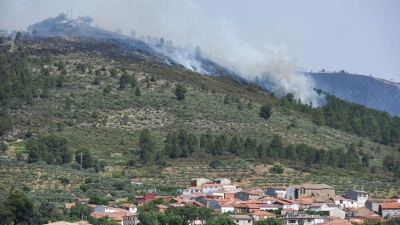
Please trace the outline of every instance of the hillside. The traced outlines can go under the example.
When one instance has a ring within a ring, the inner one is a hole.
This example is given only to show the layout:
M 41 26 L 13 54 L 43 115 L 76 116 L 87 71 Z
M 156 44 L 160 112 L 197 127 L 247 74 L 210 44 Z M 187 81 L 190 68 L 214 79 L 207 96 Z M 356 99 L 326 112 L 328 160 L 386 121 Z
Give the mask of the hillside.
M 386 80 L 368 76 L 344 73 L 306 73 L 307 75 L 312 77 L 315 81 L 316 88 L 321 89 L 338 97 L 339 98 L 375 109 L 388 112 L 393 116 L 400 116 L 400 84 L 391 82 Z
M 287 185 L 302 182 L 324 182 L 334 185 L 341 194 L 348 188 L 366 189 L 377 196 L 388 196 L 399 193 L 398 144 L 397 136 L 393 134 L 393 141 L 383 145 L 366 136 L 360 136 L 320 124 L 316 125 L 314 118 L 319 109 L 296 101 L 289 94 L 279 99 L 271 93 L 239 79 L 222 67 L 206 59 L 206 65 L 214 71 L 213 77 L 188 69 L 162 54 L 154 52 L 152 44 L 123 37 L 115 38 L 111 32 L 82 38 L 72 30 L 57 29 L 55 35 L 27 37 L 19 41 L 7 41 L 0 46 L 3 50 L 0 54 L 1 71 L 0 96 L 2 107 L 0 115 L 1 141 L 5 142 L 9 149 L 4 152 L 11 158 L 2 160 L 0 189 L 5 192 L 13 188 L 28 187 L 32 196 L 40 200 L 52 200 L 59 192 L 63 200 L 100 195 L 110 199 L 127 198 L 139 193 L 150 187 L 156 187 L 164 190 L 161 194 L 176 194 L 175 190 L 187 184 L 190 178 L 196 176 L 216 177 L 226 176 L 243 186 Z M 78 151 L 87 152 L 91 159 L 88 167 L 81 171 L 74 154 Z M 279 175 L 268 170 L 275 161 L 282 162 L 287 172 Z M 272 115 L 267 119 L 259 117 L 260 107 L 266 104 L 272 108 Z M 178 100 L 174 92 L 180 84 L 187 90 L 184 100 Z M 139 188 L 130 186 L 129 180 L 144 182 L 146 187 Z M 59 158 L 60 152 L 69 153 Z M 53 194 L 48 197 L 43 190 Z M 85 180 L 90 177 L 98 182 Z M 68 184 L 62 178 L 68 178 Z

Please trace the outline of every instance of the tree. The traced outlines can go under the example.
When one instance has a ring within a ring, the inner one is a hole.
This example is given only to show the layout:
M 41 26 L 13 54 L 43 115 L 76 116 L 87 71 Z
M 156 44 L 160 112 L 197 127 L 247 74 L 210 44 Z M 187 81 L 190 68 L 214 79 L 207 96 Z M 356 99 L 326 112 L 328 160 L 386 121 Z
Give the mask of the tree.
M 140 155 L 142 160 L 146 163 L 146 162 L 150 162 L 152 160 L 155 148 L 155 145 L 153 140 L 151 136 L 151 133 L 149 129 L 143 129 L 140 135 L 139 140 Z
M 43 161 L 47 163 L 47 164 L 58 165 L 70 163 L 72 159 L 72 155 L 69 149 L 68 139 L 62 136 L 54 135 L 45 135 L 47 136 L 42 136 L 37 139 L 31 139 L 27 141 L 26 148 L 28 152 L 28 163 L 31 163 L 39 161 Z
M 139 97 L 140 95 L 141 97 L 141 91 L 139 87 L 136 87 L 135 91 L 135 95 Z
M 24 193 L 17 190 L 16 190 L 12 192 L 11 192 L 6 201 L 5 205 L 8 207 L 11 212 L 11 216 L 13 223 L 14 224 L 29 223 L 31 217 L 33 213 L 34 206 L 32 200 L 27 197 Z
M 257 221 L 255 225 L 282 225 L 282 222 L 278 219 L 270 217 L 271 218 L 268 218 L 264 220 Z
M 269 118 L 272 114 L 272 106 L 268 104 L 264 104 L 260 109 L 259 114 L 260 117 L 266 119 L 266 120 L 269 119 Z
M 109 71 L 111 77 L 113 77 L 113 78 L 117 76 L 118 72 L 118 70 L 116 68 L 112 67 Z
M 183 100 L 185 99 L 185 95 L 187 91 L 185 87 L 180 84 L 178 84 L 175 89 L 175 94 L 178 100 Z
M 79 148 L 75 153 L 75 159 L 78 164 L 81 164 L 81 158 L 82 160 L 82 167 L 83 169 L 87 169 L 93 166 L 93 158 L 92 158 L 90 150 L 86 148 Z M 82 153 L 82 157 L 81 155 Z
M 223 217 L 221 216 L 213 220 L 207 222 L 205 225 L 236 225 L 236 223 L 231 219 L 227 217 Z
M 80 203 L 76 203 L 75 206 L 72 206 L 69 211 L 68 216 L 72 218 L 81 218 L 83 215 L 84 219 L 85 219 L 89 218 L 90 214 L 90 210 L 89 208 L 84 206 L 84 205 Z
M 281 163 L 277 162 L 276 161 L 273 165 L 273 166 L 270 170 L 270 172 L 273 172 L 281 174 L 283 173 L 285 169 L 283 165 Z
M 3 142 L 1 142 L 0 145 L 1 152 L 2 150 L 4 153 L 8 150 L 8 146 Z
M 130 85 L 130 79 L 131 79 L 127 72 L 123 72 L 119 80 L 120 88 L 121 90 L 125 89 L 125 88 L 129 83 Z
M 32 34 L 34 35 L 38 34 L 37 33 L 36 29 L 33 29 Z
M 22 32 L 18 31 L 15 37 L 15 41 L 18 41 L 21 37 L 21 33 Z

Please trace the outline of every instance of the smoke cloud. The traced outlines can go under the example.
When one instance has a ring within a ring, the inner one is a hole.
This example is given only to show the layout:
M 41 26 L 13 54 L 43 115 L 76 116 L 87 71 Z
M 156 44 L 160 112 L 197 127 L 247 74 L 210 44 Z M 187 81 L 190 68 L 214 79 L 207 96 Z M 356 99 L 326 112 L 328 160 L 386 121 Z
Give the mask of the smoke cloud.
M 324 103 L 324 96 L 320 96 L 313 90 L 314 81 L 303 74 L 294 72 L 299 67 L 291 56 L 289 49 L 285 43 L 275 44 L 268 43 L 269 37 L 265 37 L 266 42 L 262 44 L 256 43 L 249 43 L 246 38 L 246 34 L 240 33 L 232 19 L 218 16 L 210 16 L 193 0 L 155 0 L 151 1 L 145 0 L 138 0 L 134 1 L 122 0 L 108 1 L 104 0 L 96 1 L 83 1 L 73 0 L 69 2 L 61 1 L 48 1 L 38 0 L 36 1 L 22 1 L 25 5 L 18 8 L 30 8 L 34 11 L 29 14 L 37 14 L 42 16 L 53 17 L 59 13 L 64 12 L 72 6 L 74 10 L 74 17 L 88 15 L 95 19 L 92 25 L 115 31 L 120 27 L 124 34 L 128 34 L 134 28 L 138 37 L 143 36 L 161 37 L 165 40 L 172 40 L 176 46 L 187 46 L 183 48 L 169 48 L 165 45 L 161 48 L 153 49 L 167 56 L 173 61 L 182 65 L 186 68 L 206 75 L 215 75 L 214 71 L 210 71 L 209 67 L 205 66 L 201 58 L 207 58 L 232 71 L 243 79 L 258 85 L 262 88 L 274 92 L 278 96 L 282 96 L 288 93 L 292 93 L 303 102 L 313 102 L 314 107 Z M 200 46 L 202 57 L 196 57 L 197 53 L 195 46 Z M 45 4 L 44 10 L 39 7 L 31 7 L 30 4 Z M 10 2 L 6 4 L 14 4 Z

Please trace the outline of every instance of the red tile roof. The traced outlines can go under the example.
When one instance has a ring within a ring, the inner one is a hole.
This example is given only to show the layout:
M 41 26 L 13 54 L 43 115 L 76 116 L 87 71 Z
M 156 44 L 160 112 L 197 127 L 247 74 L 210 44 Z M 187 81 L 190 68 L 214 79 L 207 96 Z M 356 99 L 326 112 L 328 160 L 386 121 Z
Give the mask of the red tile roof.
M 400 209 L 400 203 L 384 203 L 379 206 L 383 209 Z

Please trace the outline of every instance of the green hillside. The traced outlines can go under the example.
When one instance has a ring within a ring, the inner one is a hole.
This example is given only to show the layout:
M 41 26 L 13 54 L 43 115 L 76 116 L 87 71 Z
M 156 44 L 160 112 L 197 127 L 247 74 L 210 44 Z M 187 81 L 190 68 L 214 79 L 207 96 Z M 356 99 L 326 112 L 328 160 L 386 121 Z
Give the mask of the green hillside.
M 340 193 L 351 187 L 373 192 L 378 196 L 390 196 L 400 193 L 398 181 L 400 170 L 395 166 L 399 157 L 398 144 L 383 145 L 368 138 L 326 126 L 317 126 L 313 120 L 315 111 L 305 105 L 297 106 L 287 98 L 280 99 L 254 86 L 242 83 L 223 77 L 210 77 L 184 69 L 180 66 L 164 64 L 156 57 L 139 52 L 133 54 L 100 42 L 90 48 L 72 49 L 67 46 L 85 46 L 89 41 L 61 39 L 30 40 L 10 45 L 0 56 L 2 82 L 0 94 L 2 104 L 0 133 L 2 139 L 8 147 L 7 154 L 10 158 L 0 160 L 2 180 L 0 184 L 3 191 L 27 186 L 39 200 L 47 189 L 57 191 L 67 199 L 74 199 L 95 194 L 115 198 L 126 198 L 151 186 L 164 187 L 166 194 L 173 194 L 176 189 L 188 184 L 190 178 L 196 176 L 226 176 L 245 186 L 258 185 L 289 184 L 301 182 L 324 182 L 337 187 Z M 92 161 L 86 170 L 81 172 L 73 154 L 80 149 L 89 150 Z M 64 146 L 70 157 L 65 160 L 44 163 L 46 156 L 41 151 L 47 147 L 56 157 Z M 80 188 L 88 177 L 107 183 L 117 183 L 113 186 L 89 184 L 89 191 L 85 192 Z M 287 168 L 284 174 L 270 173 L 268 169 L 277 160 Z M 272 116 L 267 119 L 259 117 L 260 107 L 265 104 L 272 106 Z M 183 101 L 176 98 L 175 91 L 179 83 L 188 90 Z M 149 185 L 142 189 L 129 187 L 131 178 Z M 165 143 L 177 142 L 173 149 L 179 149 L 179 155 L 174 158 Z M 150 130 L 149 143 L 139 140 L 145 128 Z M 188 138 L 191 134 L 197 139 L 189 152 Z M 62 177 L 68 178 L 71 184 L 60 184 Z M 214 160 L 218 160 L 217 167 L 208 166 Z M 63 137 L 67 139 L 67 145 L 62 144 Z M 239 146 L 235 151 L 229 146 Z M 12 181 L 7 178 L 14 173 Z

